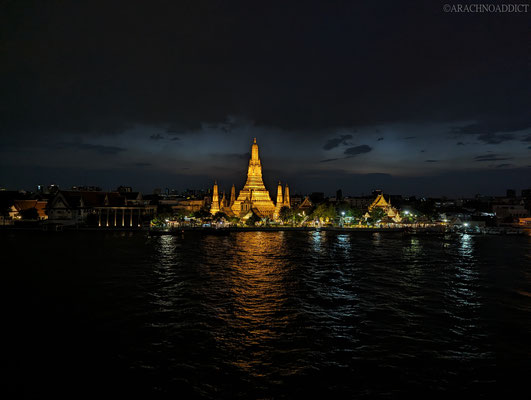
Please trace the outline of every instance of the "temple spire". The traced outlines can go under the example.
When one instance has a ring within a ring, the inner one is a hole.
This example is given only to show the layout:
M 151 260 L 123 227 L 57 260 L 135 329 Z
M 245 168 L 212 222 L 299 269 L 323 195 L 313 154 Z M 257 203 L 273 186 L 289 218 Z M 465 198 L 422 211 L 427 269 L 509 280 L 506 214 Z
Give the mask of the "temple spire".
M 230 206 L 232 206 L 234 203 L 236 199 L 235 190 L 235 186 L 233 183 L 231 190 L 230 202 Z
M 211 207 L 210 211 L 212 215 L 214 215 L 218 212 L 220 211 L 219 198 L 218 192 L 218 188 L 217 181 L 215 181 L 213 188 L 213 194 Z
M 278 220 L 280 215 L 280 210 L 283 206 L 284 204 L 283 200 L 282 185 L 280 181 L 278 183 L 277 193 L 277 197 L 274 214 L 273 215 L 273 219 Z
M 276 204 L 278 208 L 278 205 L 283 203 L 283 199 L 282 186 L 280 181 L 278 182 L 277 195 L 277 199 Z
M 226 202 L 225 191 L 223 191 L 222 199 L 220 203 L 220 210 L 224 208 L 225 206 L 226 208 Z
M 290 195 L 289 188 L 288 184 L 285 185 L 284 198 L 284 206 L 288 207 L 289 208 L 291 207 L 290 202 Z
M 253 142 L 252 149 L 251 161 L 259 161 L 259 159 L 258 146 L 256 142 L 256 138 L 255 137 Z

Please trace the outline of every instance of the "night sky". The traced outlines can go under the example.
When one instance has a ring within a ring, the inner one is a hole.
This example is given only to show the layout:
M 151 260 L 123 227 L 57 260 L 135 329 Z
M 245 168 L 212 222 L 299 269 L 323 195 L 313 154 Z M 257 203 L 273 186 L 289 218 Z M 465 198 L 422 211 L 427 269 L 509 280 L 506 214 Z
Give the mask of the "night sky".
M 37 184 L 96 185 L 108 190 L 124 184 L 149 193 L 155 188 L 207 188 L 216 178 L 222 189 L 243 186 L 253 136 L 258 140 L 266 185 L 275 194 L 277 181 L 289 182 L 292 192 L 322 191 L 331 194 L 341 187 L 344 194 L 367 194 L 376 188 L 395 194 L 444 195 L 504 194 L 507 188 L 522 189 L 531 185 L 531 13 L 444 13 L 444 1 L 329 1 L 325 2 L 223 1 L 10 1 L 0 1 L 0 187 L 34 189 Z

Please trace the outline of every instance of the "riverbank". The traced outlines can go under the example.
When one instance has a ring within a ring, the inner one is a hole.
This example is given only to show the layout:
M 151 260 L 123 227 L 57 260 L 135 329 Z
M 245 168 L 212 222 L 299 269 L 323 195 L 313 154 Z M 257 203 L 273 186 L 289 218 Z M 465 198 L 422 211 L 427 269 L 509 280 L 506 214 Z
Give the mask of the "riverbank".
M 23 227 L 7 226 L 0 226 L 0 232 L 12 233 L 23 232 L 41 232 L 45 234 L 64 232 L 64 233 L 81 232 L 114 232 L 145 233 L 153 236 L 176 235 L 180 235 L 193 232 L 218 235 L 229 234 L 233 232 L 293 232 L 297 231 L 308 232 L 325 232 L 348 233 L 393 233 L 416 234 L 435 234 L 456 233 L 461 231 L 453 230 L 443 226 L 427 227 L 407 227 L 409 226 L 387 228 L 383 227 L 301 227 L 280 226 L 260 227 L 224 227 L 220 228 L 212 227 L 184 227 L 167 229 L 149 228 L 145 227 L 141 228 L 101 227 L 50 226 L 43 225 L 39 226 L 27 226 Z M 487 234 L 492 235 L 531 234 L 531 230 L 518 227 L 513 227 L 509 228 L 497 228 L 493 230 L 475 232 L 460 232 L 476 235 L 482 235 Z

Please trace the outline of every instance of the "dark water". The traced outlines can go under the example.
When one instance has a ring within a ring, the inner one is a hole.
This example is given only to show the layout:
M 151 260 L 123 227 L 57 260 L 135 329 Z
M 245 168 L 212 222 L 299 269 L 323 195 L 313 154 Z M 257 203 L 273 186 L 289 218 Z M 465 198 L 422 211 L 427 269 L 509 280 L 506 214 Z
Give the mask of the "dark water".
M 168 236 L 150 238 L 142 234 L 75 233 L 71 234 L 1 234 L 4 347 L 5 387 L 12 393 L 34 396 L 45 394 L 71 398 L 108 394 L 152 397 L 263 398 L 290 398 L 314 395 L 332 398 L 357 397 L 394 397 L 398 395 L 466 393 L 477 397 L 527 386 L 531 372 L 531 237 L 489 236 L 405 237 L 400 234 L 342 234 L 327 232 L 244 232 L 221 236 L 188 233 L 185 238 Z

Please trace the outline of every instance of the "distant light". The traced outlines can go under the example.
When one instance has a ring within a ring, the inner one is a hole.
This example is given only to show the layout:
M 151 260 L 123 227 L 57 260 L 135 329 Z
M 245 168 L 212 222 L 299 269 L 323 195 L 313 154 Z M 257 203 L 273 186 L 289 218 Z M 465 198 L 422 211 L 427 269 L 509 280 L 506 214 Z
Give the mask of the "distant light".
M 165 219 L 166 224 L 168 221 L 169 223 L 169 219 Z
M 462 224 L 466 227 L 468 227 L 469 224 L 467 223 Z
M 343 210 L 341 213 L 344 217 L 345 213 Z
M 409 215 L 409 211 L 406 210 L 405 213 L 407 215 Z

